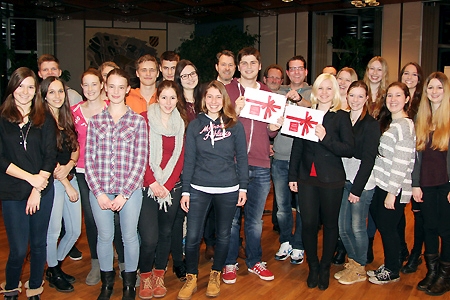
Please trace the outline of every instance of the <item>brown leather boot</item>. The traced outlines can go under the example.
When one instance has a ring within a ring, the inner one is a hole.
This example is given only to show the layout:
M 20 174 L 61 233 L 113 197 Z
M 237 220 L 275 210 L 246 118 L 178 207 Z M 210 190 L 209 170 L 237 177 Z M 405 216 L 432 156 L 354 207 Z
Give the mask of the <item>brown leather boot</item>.
M 430 295 L 437 296 L 442 295 L 448 291 L 450 291 L 450 262 L 446 262 L 440 261 L 439 268 L 439 273 L 437 278 L 435 282 L 431 284 L 429 288 L 425 292 Z
M 439 265 L 439 255 L 437 254 L 424 254 L 424 257 L 426 262 L 427 270 L 426 277 L 418 283 L 417 288 L 418 289 L 422 291 L 426 291 L 435 280 L 437 276 Z

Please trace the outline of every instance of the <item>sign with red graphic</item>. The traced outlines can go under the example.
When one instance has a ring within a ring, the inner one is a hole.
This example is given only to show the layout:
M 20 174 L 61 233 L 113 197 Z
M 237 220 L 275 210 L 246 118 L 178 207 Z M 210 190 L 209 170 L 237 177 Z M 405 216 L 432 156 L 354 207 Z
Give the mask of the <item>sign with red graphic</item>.
M 278 94 L 251 88 L 246 88 L 245 90 L 244 97 L 246 98 L 244 107 L 240 113 L 240 117 L 242 117 L 260 121 L 271 124 L 277 123 L 277 119 L 283 116 L 284 110 L 286 103 L 286 96 Z
M 281 133 L 317 142 L 318 138 L 315 134 L 315 128 L 317 124 L 322 124 L 324 113 L 323 111 L 303 107 L 294 105 L 287 105 L 285 111 L 284 121 L 283 125 L 281 129 Z

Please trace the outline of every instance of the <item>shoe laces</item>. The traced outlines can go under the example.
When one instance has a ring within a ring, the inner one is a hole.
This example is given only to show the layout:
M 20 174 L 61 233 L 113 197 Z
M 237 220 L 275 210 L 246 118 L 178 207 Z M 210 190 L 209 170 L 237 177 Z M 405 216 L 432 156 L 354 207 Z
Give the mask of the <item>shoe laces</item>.
M 386 279 L 390 279 L 391 273 L 388 269 L 383 269 L 381 272 L 376 275 L 377 279 L 386 280 Z
M 225 268 L 225 273 L 229 273 L 234 272 L 238 270 L 239 270 L 238 263 L 237 263 L 233 265 L 226 265 Z
M 211 275 L 209 281 L 210 284 L 219 285 L 220 283 L 220 272 L 218 271 L 213 270 L 211 273 Z
M 153 277 L 155 282 L 155 287 L 164 287 L 164 282 L 163 277 L 156 276 L 155 278 L 155 276 Z
M 260 262 L 256 264 L 255 264 L 254 268 L 255 268 L 261 271 L 267 270 L 267 263 L 265 262 Z
M 194 280 L 195 276 L 191 274 L 188 274 L 186 277 L 186 281 L 184 285 L 185 288 L 186 286 L 186 288 L 190 286 L 192 284 L 194 284 Z
M 142 281 L 144 285 L 143 288 L 146 289 L 152 289 L 152 286 L 151 279 L 152 278 L 148 277 L 143 280 Z

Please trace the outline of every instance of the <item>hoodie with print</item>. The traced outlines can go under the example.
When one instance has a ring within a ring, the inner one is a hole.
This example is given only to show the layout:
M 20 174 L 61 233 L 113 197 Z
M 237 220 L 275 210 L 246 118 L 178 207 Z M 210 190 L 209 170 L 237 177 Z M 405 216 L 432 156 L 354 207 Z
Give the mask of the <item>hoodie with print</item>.
M 183 185 L 182 192 L 189 192 L 191 184 L 206 187 L 216 187 L 221 188 L 239 185 L 239 189 L 246 189 L 248 182 L 248 162 L 246 149 L 247 149 L 244 129 L 242 125 L 239 121 L 232 127 L 224 129 L 219 118 L 213 120 L 204 113 L 200 113 L 195 120 L 191 121 L 187 129 L 186 134 L 184 165 L 182 180 Z

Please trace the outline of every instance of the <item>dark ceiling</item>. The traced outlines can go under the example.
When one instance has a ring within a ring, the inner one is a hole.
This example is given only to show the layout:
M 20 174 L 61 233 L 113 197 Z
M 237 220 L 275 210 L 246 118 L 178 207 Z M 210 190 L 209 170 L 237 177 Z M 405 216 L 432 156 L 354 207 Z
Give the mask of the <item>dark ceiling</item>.
M 87 0 L 11 0 L 2 2 L 2 17 L 8 17 L 13 15 L 17 17 L 34 17 L 52 19 L 70 19 L 109 20 L 121 20 L 127 22 L 137 21 L 160 22 L 201 23 L 205 23 L 230 20 L 239 18 L 261 16 L 277 15 L 286 13 L 312 11 L 326 11 L 346 9 L 353 7 L 350 0 L 294 0 L 290 2 L 284 2 L 280 0 L 168 0 Z M 405 2 L 416 2 L 421 0 L 377 0 L 381 5 Z M 9 4 L 5 6 L 5 2 L 13 5 L 12 11 Z

